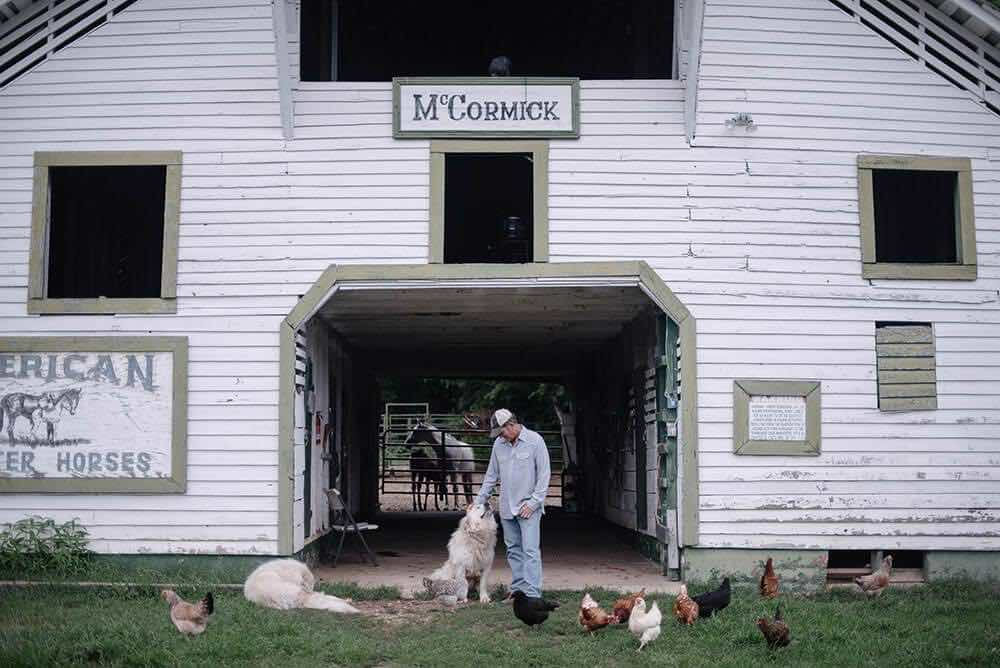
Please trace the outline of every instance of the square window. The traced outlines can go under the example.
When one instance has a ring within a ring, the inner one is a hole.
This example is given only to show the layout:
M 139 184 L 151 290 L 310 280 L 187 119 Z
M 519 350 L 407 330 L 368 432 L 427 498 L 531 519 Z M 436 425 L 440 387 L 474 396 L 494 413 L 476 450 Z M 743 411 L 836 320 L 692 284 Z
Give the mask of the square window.
M 105 152 L 36 152 L 35 159 L 28 313 L 154 313 L 175 312 L 178 226 L 179 221 L 181 153 L 158 151 L 113 151 Z
M 445 156 L 444 263 L 523 263 L 532 261 L 532 155 L 523 153 L 490 154 L 460 153 Z
M 166 166 L 87 167 L 52 167 L 49 171 L 50 197 L 48 266 L 46 280 L 48 298 L 160 298 L 161 287 Z
M 878 262 L 952 263 L 957 260 L 956 211 L 955 203 L 957 176 L 956 172 L 907 170 L 879 170 L 872 172 L 875 220 L 876 258 Z
M 429 258 L 431 263 L 519 263 L 546 262 L 548 257 L 548 142 L 543 140 L 431 140 L 430 228 Z
M 866 278 L 949 279 L 974 280 L 977 275 L 971 168 L 970 159 L 940 158 L 917 156 L 882 156 L 860 155 L 858 159 L 859 211 L 862 247 L 862 275 Z

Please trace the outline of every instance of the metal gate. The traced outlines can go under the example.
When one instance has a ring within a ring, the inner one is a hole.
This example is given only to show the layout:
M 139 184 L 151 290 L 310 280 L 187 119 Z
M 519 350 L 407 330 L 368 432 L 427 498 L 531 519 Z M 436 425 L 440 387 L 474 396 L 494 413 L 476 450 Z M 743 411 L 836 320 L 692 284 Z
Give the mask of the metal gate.
M 475 419 L 461 414 L 431 414 L 425 404 L 387 404 L 379 423 L 379 510 L 384 511 L 432 511 L 465 508 L 467 495 L 474 497 L 480 489 L 489 461 L 493 440 L 489 436 L 489 430 L 480 426 Z M 545 503 L 547 507 L 561 507 L 563 494 L 563 452 L 562 433 L 558 430 L 535 430 L 544 438 L 549 452 L 552 475 Z M 410 447 L 404 444 L 421 422 L 437 428 L 436 443 L 417 444 Z M 454 455 L 442 457 L 441 438 Z M 458 470 L 472 464 L 466 481 Z M 455 452 L 468 447 L 468 452 Z

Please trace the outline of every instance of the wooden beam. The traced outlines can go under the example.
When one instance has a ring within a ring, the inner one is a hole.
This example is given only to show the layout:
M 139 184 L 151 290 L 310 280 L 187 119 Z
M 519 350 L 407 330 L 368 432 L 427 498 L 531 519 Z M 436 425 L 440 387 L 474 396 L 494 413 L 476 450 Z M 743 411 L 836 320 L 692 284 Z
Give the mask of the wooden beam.
M 688 64 L 686 73 L 684 114 L 686 138 L 689 145 L 693 143 L 696 130 L 696 122 L 699 72 L 703 28 L 704 0 L 690 0 L 686 3 L 685 10 L 689 12 L 688 35 Z
M 293 104 L 291 86 L 291 75 L 289 63 L 287 21 L 286 9 L 287 5 L 286 0 L 272 0 L 272 14 L 275 38 L 276 72 L 279 97 L 283 136 L 285 140 L 293 139 L 294 131 Z

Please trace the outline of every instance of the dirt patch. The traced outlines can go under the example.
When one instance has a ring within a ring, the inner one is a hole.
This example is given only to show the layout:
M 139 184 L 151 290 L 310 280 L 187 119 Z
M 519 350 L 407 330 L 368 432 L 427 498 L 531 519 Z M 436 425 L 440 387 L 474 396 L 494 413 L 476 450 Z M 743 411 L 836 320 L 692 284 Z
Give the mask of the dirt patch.
M 356 601 L 351 603 L 356 607 L 366 616 L 373 617 L 391 625 L 398 625 L 415 622 L 430 621 L 439 613 L 448 613 L 472 604 L 459 604 L 455 606 L 447 606 L 436 601 L 403 599 L 401 600 L 375 601 Z

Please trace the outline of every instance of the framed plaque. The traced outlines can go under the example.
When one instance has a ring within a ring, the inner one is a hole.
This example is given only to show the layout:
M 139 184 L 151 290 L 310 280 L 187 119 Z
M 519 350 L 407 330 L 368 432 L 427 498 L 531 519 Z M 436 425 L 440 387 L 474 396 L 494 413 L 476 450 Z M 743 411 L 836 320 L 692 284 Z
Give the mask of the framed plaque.
M 821 408 L 821 384 L 817 381 L 753 380 L 735 380 L 734 385 L 734 453 L 742 455 L 816 455 L 820 454 Z

